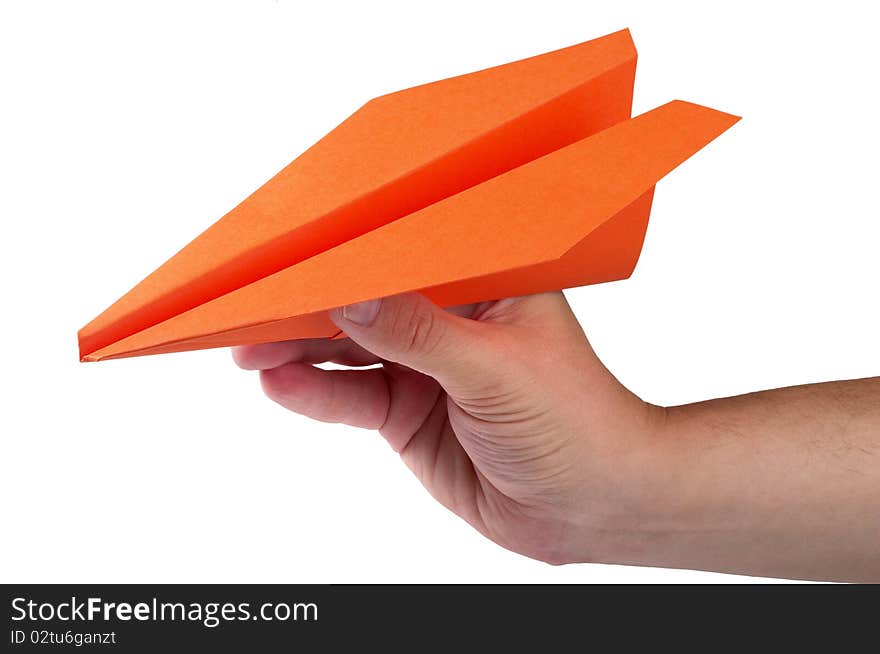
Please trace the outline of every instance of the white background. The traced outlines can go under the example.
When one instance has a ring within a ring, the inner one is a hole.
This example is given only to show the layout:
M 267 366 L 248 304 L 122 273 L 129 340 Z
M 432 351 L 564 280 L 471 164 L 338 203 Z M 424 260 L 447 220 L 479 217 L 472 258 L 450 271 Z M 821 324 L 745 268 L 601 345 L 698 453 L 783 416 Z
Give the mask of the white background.
M 320 582 L 693 582 L 748 579 L 696 572 L 585 565 L 553 568 L 501 550 L 433 502 L 377 434 L 298 418 L 261 396 L 256 375 L 237 370 L 224 349 L 85 365 L 78 362 L 75 331 L 371 96 L 566 46 L 630 26 L 639 51 L 634 113 L 680 97 L 744 116 L 740 123 L 660 183 L 641 262 L 630 280 L 567 292 L 599 355 L 624 383 L 650 402 L 672 404 L 784 385 L 878 374 L 878 124 L 876 23 L 859 3 L 812 4 L 627 2 L 419 3 L 242 2 L 238 3 L 3 3 L 0 12 L 0 259 L 2 355 L 0 581 Z

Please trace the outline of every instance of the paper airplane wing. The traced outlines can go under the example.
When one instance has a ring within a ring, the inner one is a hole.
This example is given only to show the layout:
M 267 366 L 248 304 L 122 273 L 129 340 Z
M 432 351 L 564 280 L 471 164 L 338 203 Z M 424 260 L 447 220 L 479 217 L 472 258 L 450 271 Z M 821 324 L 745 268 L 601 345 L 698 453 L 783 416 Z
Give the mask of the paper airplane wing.
M 654 185 L 663 176 L 738 120 L 735 116 L 685 102 L 676 101 L 572 143 L 346 241 L 84 355 L 87 360 L 93 360 L 295 338 L 332 336 L 338 331 L 327 318 L 326 311 L 336 306 L 417 289 L 444 305 L 476 301 L 624 278 L 631 273 L 639 254 L 647 222 Z

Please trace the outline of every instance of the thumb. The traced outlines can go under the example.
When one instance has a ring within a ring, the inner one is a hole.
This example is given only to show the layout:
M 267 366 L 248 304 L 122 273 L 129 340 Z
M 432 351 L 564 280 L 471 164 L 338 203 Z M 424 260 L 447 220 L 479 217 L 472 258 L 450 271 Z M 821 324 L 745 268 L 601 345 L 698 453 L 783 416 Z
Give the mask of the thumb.
M 468 386 L 470 380 L 497 366 L 497 357 L 493 366 L 484 330 L 486 325 L 448 313 L 418 293 L 409 293 L 350 305 L 330 311 L 330 316 L 334 323 L 359 345 L 381 358 L 401 364 L 435 378 L 444 386 L 449 385 L 457 387 Z

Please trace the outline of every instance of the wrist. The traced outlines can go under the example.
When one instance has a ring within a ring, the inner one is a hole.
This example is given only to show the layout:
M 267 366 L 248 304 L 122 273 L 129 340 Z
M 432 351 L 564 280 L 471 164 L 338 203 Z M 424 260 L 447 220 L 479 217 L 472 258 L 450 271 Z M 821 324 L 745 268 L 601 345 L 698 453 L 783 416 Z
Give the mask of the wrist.
M 634 418 L 626 428 L 616 431 L 609 452 L 591 465 L 575 528 L 578 540 L 571 562 L 583 562 L 674 567 L 681 564 L 682 549 L 689 539 L 688 534 L 700 528 L 701 515 L 711 498 L 692 494 L 688 480 L 688 456 L 675 436 L 675 414 L 668 409 L 639 401 L 638 409 L 630 413 Z
M 624 468 L 630 471 L 626 483 L 637 490 L 607 525 L 607 543 L 602 560 L 597 562 L 673 568 L 688 568 L 743 573 L 742 560 L 750 540 L 760 529 L 764 513 L 761 503 L 755 500 L 740 446 L 741 434 L 734 440 L 714 437 L 716 425 L 705 423 L 697 404 L 670 408 L 654 407 L 650 409 L 651 419 L 638 448 Z

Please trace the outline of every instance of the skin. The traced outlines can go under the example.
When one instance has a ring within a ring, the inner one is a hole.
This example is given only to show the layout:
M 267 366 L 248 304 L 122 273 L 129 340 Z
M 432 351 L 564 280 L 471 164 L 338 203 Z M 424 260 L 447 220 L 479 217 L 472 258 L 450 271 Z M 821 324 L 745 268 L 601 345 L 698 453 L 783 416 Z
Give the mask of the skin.
M 880 378 L 793 387 L 669 408 L 648 404 L 623 387 L 600 362 L 561 293 L 547 293 L 443 311 L 418 294 L 405 294 L 331 311 L 331 318 L 350 338 L 338 340 L 304 340 L 246 346 L 232 351 L 237 364 L 246 369 L 259 370 L 264 393 L 288 409 L 321 420 L 378 430 L 438 501 L 505 548 L 548 563 L 596 562 L 700 569 L 753 575 L 825 580 L 880 581 Z M 312 365 L 329 361 L 356 368 L 382 364 L 365 370 L 322 370 Z

